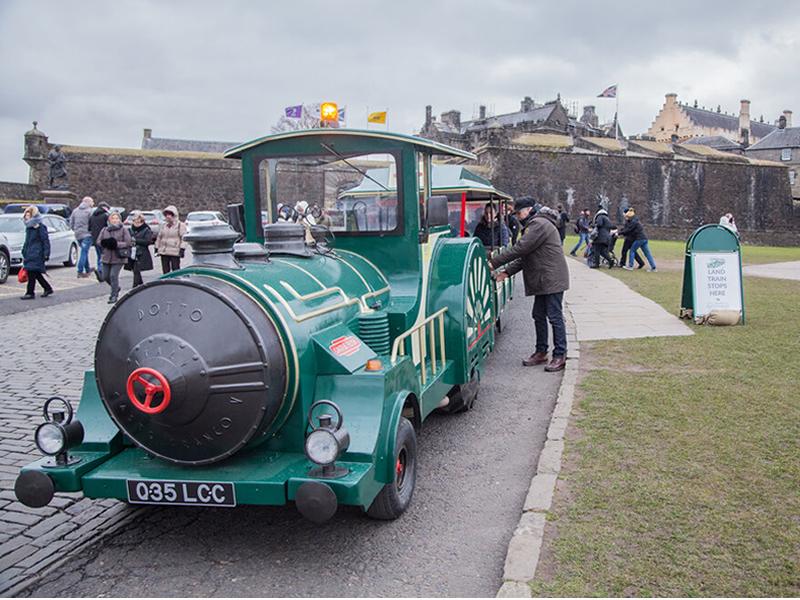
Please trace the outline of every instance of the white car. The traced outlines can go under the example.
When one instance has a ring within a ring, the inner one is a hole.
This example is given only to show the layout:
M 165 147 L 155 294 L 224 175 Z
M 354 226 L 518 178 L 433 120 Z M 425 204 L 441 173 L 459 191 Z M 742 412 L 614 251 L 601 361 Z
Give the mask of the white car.
M 194 211 L 187 214 L 186 220 L 187 232 L 194 226 L 210 226 L 229 225 L 220 211 Z
M 73 266 L 77 263 L 79 248 L 73 231 L 65 219 L 53 214 L 43 214 L 42 219 L 47 228 L 50 242 L 50 261 L 46 264 L 51 265 L 62 264 L 66 266 Z M 7 240 L 10 253 L 10 267 L 22 267 L 22 249 L 25 239 L 25 225 L 21 214 L 1 214 L 0 219 L 0 234 L 4 235 Z

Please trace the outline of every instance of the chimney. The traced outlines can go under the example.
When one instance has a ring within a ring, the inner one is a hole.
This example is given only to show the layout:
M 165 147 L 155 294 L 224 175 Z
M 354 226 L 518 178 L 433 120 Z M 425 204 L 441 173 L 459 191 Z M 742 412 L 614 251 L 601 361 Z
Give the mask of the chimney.
M 432 106 L 428 104 L 425 108 L 425 127 L 427 128 L 431 125 L 432 121 Z
M 486 106 L 484 105 L 480 105 L 479 108 L 479 119 L 483 120 L 484 119 L 486 118 Z
M 785 115 L 781 115 L 778 120 L 778 125 L 777 123 L 778 129 L 782 130 L 786 128 L 787 124 L 786 118 Z
M 745 146 L 750 145 L 750 101 L 742 98 L 740 106 L 739 125 L 740 133 L 740 137 L 739 141 Z
M 595 111 L 595 106 L 591 105 L 583 106 L 583 114 L 580 119 L 580 123 L 581 122 L 595 128 L 599 126 L 598 125 L 599 120 L 597 115 Z
M 151 139 L 152 133 L 152 129 L 150 128 L 144 128 L 143 135 L 144 139 Z
M 460 129 L 460 111 L 452 110 L 441 114 L 441 120 L 442 122 L 449 125 L 455 129 Z
M 790 110 L 784 110 L 783 113 L 784 118 L 785 116 L 786 123 L 786 127 L 792 127 L 792 111 Z
M 528 112 L 534 109 L 534 102 L 530 96 L 526 96 L 521 102 L 520 108 L 520 112 Z

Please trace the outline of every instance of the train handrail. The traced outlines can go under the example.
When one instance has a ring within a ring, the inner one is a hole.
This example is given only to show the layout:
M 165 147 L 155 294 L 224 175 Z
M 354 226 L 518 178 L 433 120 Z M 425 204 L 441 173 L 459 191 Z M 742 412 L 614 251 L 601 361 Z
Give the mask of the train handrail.
M 414 340 L 412 336 L 417 333 L 417 344 L 420 360 L 421 381 L 422 385 L 426 384 L 427 376 L 426 371 L 427 345 L 431 347 L 431 368 L 433 375 L 437 373 L 436 328 L 434 322 L 438 320 L 439 340 L 439 352 L 442 370 L 444 368 L 446 361 L 444 325 L 444 316 L 448 309 L 443 307 L 398 336 L 393 343 L 390 359 L 391 363 L 395 364 L 398 356 L 405 356 L 405 340 L 411 338 L 413 345 Z M 426 343 L 424 329 L 427 329 L 428 344 Z M 412 356 L 414 349 L 412 346 Z

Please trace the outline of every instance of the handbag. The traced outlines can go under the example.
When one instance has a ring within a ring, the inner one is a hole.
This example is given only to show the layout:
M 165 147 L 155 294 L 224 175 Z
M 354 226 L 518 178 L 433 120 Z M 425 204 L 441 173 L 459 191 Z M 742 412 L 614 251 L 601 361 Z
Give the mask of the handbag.
M 26 283 L 28 280 L 28 273 L 26 269 L 25 268 L 21 268 L 18 272 L 17 278 L 19 283 Z
M 117 256 L 120 258 L 131 259 L 135 257 L 135 247 L 126 248 L 116 247 Z

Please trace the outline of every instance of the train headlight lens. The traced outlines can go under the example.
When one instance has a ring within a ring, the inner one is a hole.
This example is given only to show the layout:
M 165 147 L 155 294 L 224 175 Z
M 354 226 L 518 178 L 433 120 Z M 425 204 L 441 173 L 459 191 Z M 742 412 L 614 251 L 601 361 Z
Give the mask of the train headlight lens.
M 56 423 L 52 422 L 47 422 L 39 426 L 35 433 L 35 443 L 39 450 L 44 454 L 52 456 L 61 453 L 66 448 L 66 436 L 63 427 Z
M 305 444 L 305 452 L 308 458 L 315 463 L 321 465 L 326 465 L 334 463 L 340 451 L 339 444 L 333 431 L 326 429 L 317 429 L 310 433 L 307 438 Z

